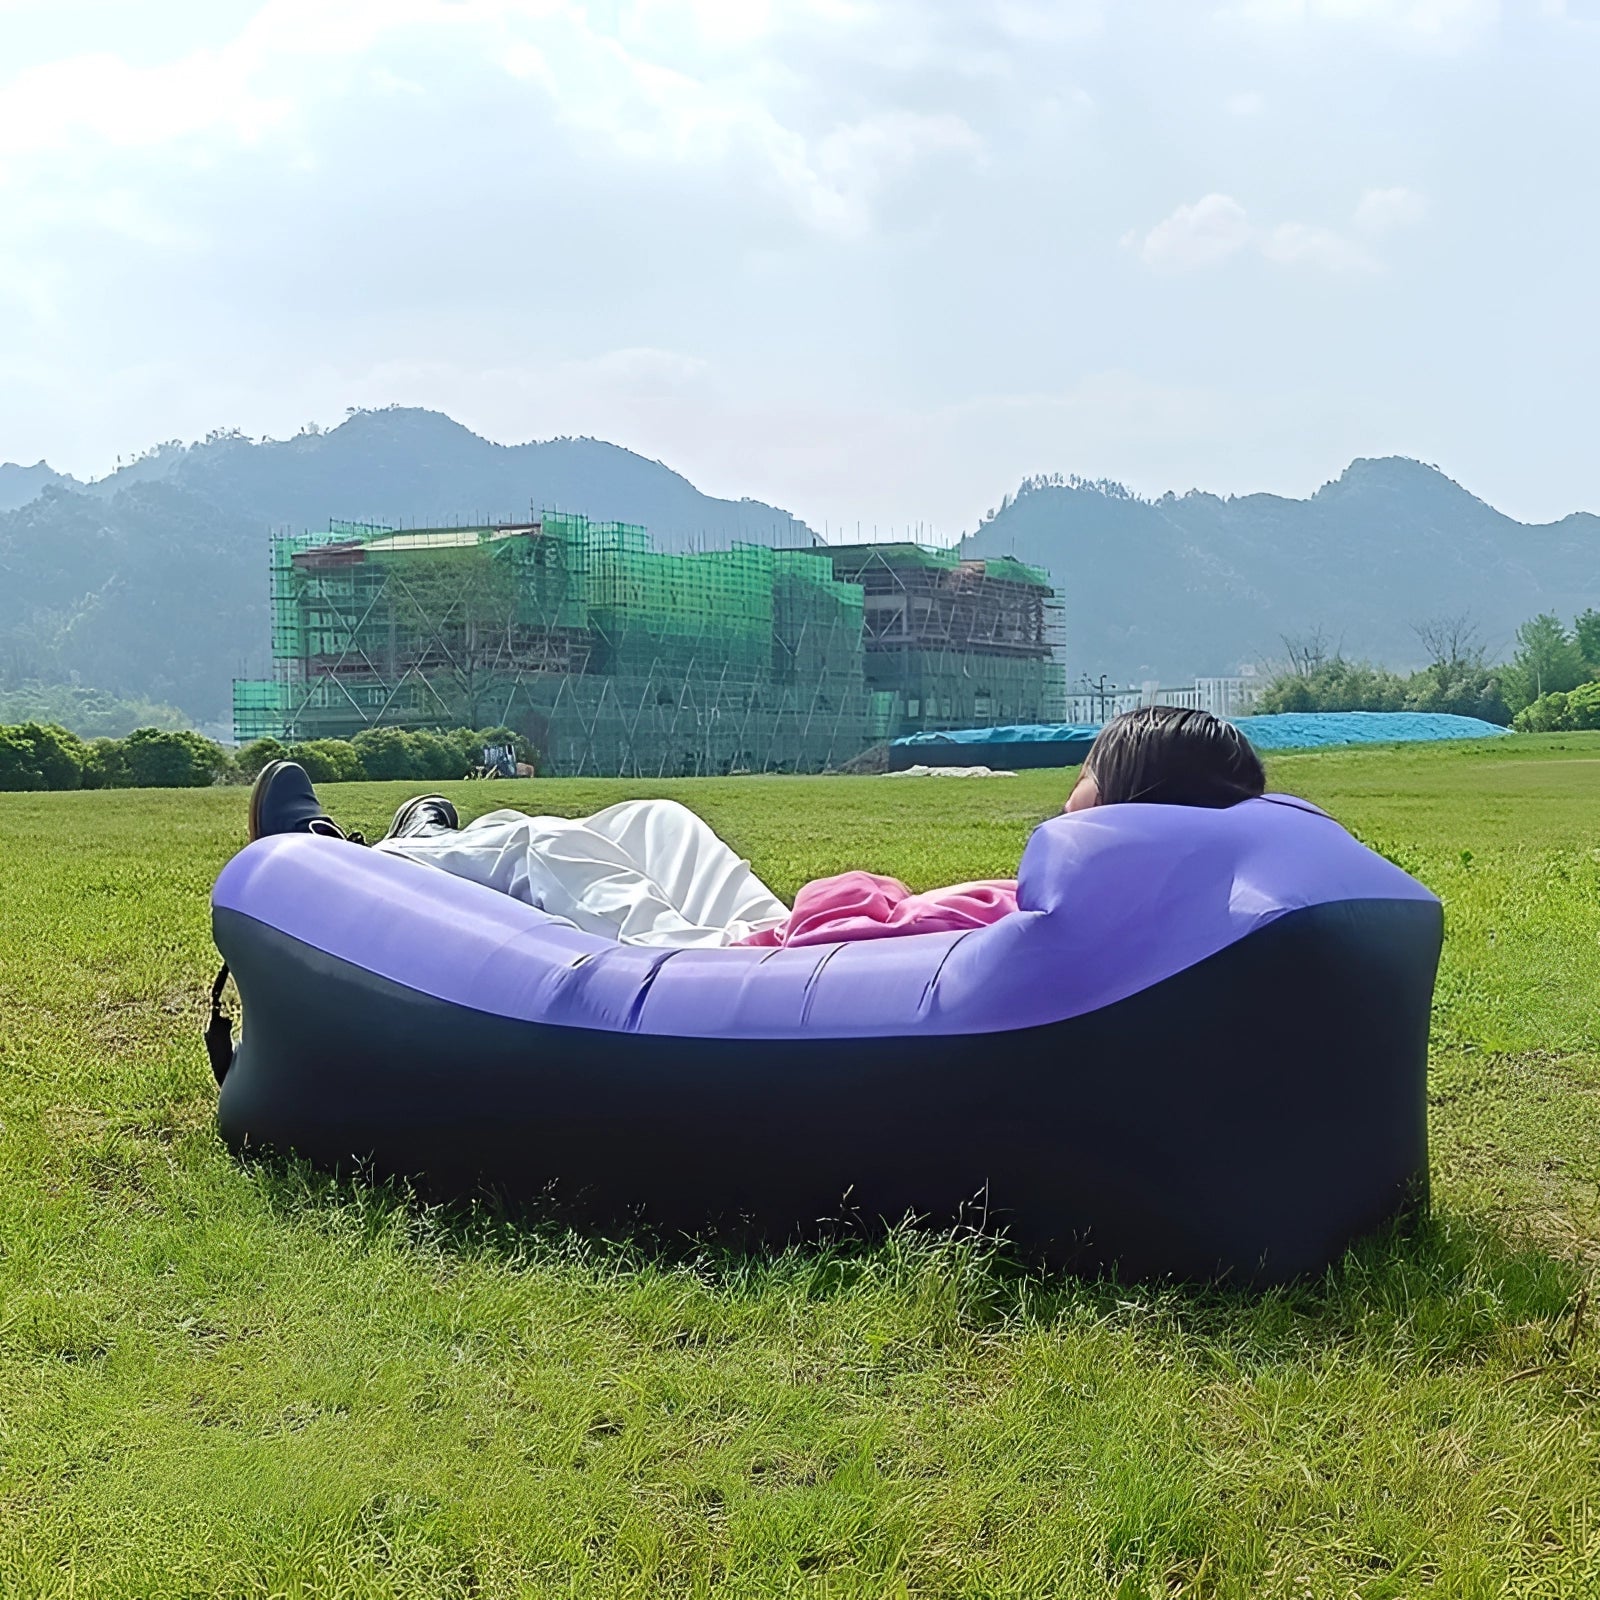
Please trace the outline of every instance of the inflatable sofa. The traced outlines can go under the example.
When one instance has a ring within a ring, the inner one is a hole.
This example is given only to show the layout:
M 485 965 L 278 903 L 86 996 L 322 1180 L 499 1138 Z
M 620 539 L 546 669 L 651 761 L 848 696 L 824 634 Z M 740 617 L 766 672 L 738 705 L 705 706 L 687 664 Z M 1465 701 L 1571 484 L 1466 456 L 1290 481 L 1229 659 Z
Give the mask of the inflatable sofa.
M 1030 1254 L 1075 1270 L 1266 1284 L 1321 1270 L 1357 1236 L 1426 1196 L 1426 1046 L 1443 917 L 1434 896 L 1314 808 L 1283 796 L 1216 811 L 1148 805 L 1108 806 L 1042 823 L 1020 862 L 1018 912 L 982 930 L 793 949 L 668 950 L 619 945 L 572 929 L 509 897 L 353 843 L 295 834 L 252 843 L 224 868 L 213 893 L 214 936 L 242 997 L 242 1039 L 218 1060 L 220 1133 L 235 1152 L 287 1152 L 329 1167 L 405 1178 L 436 1199 L 488 1191 L 516 1200 L 544 1197 L 573 1221 L 786 1242 L 848 1222 L 985 1220 Z

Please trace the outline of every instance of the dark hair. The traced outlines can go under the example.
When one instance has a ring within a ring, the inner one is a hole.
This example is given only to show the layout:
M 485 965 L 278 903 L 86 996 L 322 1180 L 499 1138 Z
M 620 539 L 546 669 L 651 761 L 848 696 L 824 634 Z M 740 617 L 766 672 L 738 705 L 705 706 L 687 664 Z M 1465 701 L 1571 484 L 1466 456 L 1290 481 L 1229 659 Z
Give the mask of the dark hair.
M 1204 711 L 1157 705 L 1143 707 L 1114 717 L 1099 733 L 1084 763 L 1084 772 L 1094 778 L 1102 804 L 1134 802 L 1196 806 L 1220 809 L 1263 794 L 1266 780 L 1263 764 L 1252 746 L 1236 727 Z

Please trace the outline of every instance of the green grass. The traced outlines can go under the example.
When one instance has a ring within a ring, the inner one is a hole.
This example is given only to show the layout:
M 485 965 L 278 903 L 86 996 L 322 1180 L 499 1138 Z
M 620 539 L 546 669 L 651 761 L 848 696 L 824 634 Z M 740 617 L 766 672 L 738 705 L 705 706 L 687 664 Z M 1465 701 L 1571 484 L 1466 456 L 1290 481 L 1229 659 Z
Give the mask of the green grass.
M 1327 806 L 1444 896 L 1449 931 L 1434 1030 L 1434 1219 L 1416 1235 L 1372 1240 L 1323 1281 L 1263 1297 L 1056 1280 L 1018 1271 L 991 1242 L 901 1233 L 881 1245 L 759 1257 L 674 1253 L 529 1231 L 487 1210 L 448 1215 L 281 1167 L 240 1168 L 214 1140 L 214 1092 L 197 1035 L 212 964 L 205 895 L 242 837 L 243 791 L 0 796 L 0 1592 L 8 1596 L 889 1596 L 1570 1597 L 1600 1594 L 1600 1306 L 1585 1303 L 1600 1245 L 1600 736 L 1280 758 L 1274 780 Z M 629 795 L 669 792 L 697 807 L 787 895 L 814 873 L 867 864 L 918 885 L 1011 871 L 1030 827 L 1060 803 L 1063 778 L 1046 772 L 998 782 L 827 780 L 457 785 L 467 814 L 508 803 L 575 815 Z M 328 792 L 341 819 L 377 831 L 406 787 L 362 784 Z M 1260 1044 L 1293 1062 L 1292 1038 Z

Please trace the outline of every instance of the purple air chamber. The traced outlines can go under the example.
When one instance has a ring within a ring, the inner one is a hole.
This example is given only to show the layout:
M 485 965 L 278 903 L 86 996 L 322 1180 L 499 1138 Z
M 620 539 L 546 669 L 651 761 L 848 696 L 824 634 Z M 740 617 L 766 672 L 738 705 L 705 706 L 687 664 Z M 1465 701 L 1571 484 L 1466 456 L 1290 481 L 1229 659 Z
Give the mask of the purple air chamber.
M 1051 819 L 1035 830 L 1020 864 L 1018 912 L 985 929 L 790 949 L 670 950 L 621 945 L 570 929 L 518 901 L 428 867 L 338 840 L 295 834 L 252 843 L 224 868 L 213 893 L 214 935 L 242 995 L 243 1034 L 221 1085 L 218 1125 L 229 1147 L 406 1180 L 433 1199 L 487 1193 L 538 1204 L 574 1224 L 778 1243 L 902 1220 L 981 1222 L 1052 1265 L 1118 1274 L 1267 1284 L 1322 1270 L 1356 1237 L 1426 1198 L 1426 1072 L 1430 1006 L 1442 935 L 1441 906 L 1427 890 L 1313 807 L 1275 795 L 1222 810 L 1126 804 Z

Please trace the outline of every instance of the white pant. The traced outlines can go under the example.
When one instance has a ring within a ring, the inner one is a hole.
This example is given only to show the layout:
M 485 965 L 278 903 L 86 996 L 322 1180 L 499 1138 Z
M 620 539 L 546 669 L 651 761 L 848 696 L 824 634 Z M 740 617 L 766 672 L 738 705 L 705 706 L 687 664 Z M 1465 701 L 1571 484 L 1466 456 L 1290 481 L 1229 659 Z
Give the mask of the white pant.
M 664 946 L 724 946 L 783 922 L 789 912 L 742 860 L 696 814 L 672 800 L 625 801 L 584 820 L 528 816 L 508 809 L 488 814 L 459 829 L 381 841 L 374 848 L 426 864 L 511 895 L 588 931 L 633 944 Z

